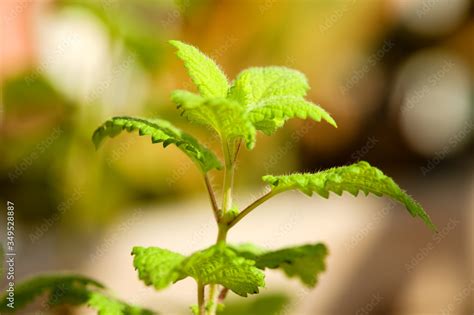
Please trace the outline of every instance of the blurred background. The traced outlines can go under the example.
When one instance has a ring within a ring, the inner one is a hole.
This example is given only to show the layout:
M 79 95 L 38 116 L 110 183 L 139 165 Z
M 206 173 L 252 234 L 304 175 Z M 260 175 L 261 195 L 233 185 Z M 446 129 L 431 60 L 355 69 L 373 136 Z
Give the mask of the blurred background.
M 313 291 L 270 271 L 262 298 L 250 297 L 231 314 L 345 315 L 350 314 L 474 314 L 474 253 L 473 108 L 474 36 L 473 1 L 465 0 L 135 0 L 20 1 L 4 0 L 0 2 L 1 21 L 0 198 L 4 206 L 7 200 L 15 202 L 17 231 L 17 279 L 26 278 L 36 273 L 69 270 L 96 277 L 110 287 L 118 297 L 162 311 L 162 314 L 187 314 L 187 305 L 195 303 L 194 283 L 186 279 L 168 291 L 156 293 L 139 282 L 131 264 L 130 249 L 135 245 L 166 247 L 186 254 L 211 245 L 216 232 L 200 174 L 179 150 L 150 144 L 150 139 L 125 134 L 109 141 L 97 152 L 90 141 L 93 130 L 110 115 L 160 116 L 196 134 L 207 145 L 218 151 L 215 137 L 203 129 L 187 124 L 169 100 L 170 91 L 178 88 L 195 89 L 167 41 L 175 38 L 195 45 L 218 62 L 231 79 L 248 66 L 286 65 L 306 73 L 312 88 L 307 97 L 330 112 L 340 128 L 293 119 L 272 138 L 260 134 L 255 151 L 242 151 L 236 181 L 238 206 L 243 207 L 263 192 L 262 175 L 316 170 L 366 160 L 385 171 L 422 204 L 440 230 L 435 235 L 419 221 L 412 219 L 403 207 L 383 198 L 345 195 L 326 200 L 294 193 L 277 196 L 229 234 L 230 242 L 254 242 L 268 248 L 322 241 L 330 248 L 328 268 Z M 87 314 L 89 310 L 64 308 L 42 313 Z M 221 176 L 211 173 L 213 184 L 219 188 Z M 1 241 L 5 240 L 5 224 L 0 225 Z M 7 214 L 2 210 L 2 223 Z

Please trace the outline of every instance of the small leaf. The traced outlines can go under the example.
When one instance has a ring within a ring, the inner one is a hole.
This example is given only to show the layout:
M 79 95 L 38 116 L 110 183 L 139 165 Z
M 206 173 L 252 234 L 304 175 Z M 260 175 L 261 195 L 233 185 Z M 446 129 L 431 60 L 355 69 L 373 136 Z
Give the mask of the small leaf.
M 197 281 L 203 284 L 219 284 L 231 290 L 237 294 L 245 297 L 249 294 L 255 294 L 259 292 L 259 288 L 265 285 L 263 272 L 254 266 L 255 262 L 238 256 L 234 251 L 223 244 L 218 244 L 202 251 L 193 254 L 184 262 L 182 268 L 183 272 L 192 277 Z
M 168 43 L 177 48 L 177 56 L 183 61 L 188 73 L 192 80 L 196 85 L 201 95 L 205 97 L 218 97 L 225 98 L 228 92 L 229 86 L 226 76 L 214 61 L 205 55 L 196 48 L 195 47 L 176 40 L 173 40 Z
M 193 315 L 199 315 L 199 306 L 197 305 L 192 305 L 191 304 L 190 309 Z
M 290 96 L 276 96 L 267 98 L 254 105 L 249 107 L 249 119 L 254 124 L 255 128 L 264 132 L 265 134 L 270 135 L 283 125 L 289 118 L 296 118 L 305 119 L 310 118 L 315 121 L 319 122 L 323 119 L 333 126 L 337 127 L 333 118 L 322 108 L 300 97 Z
M 309 287 L 314 287 L 317 282 L 318 275 L 325 270 L 325 259 L 328 253 L 326 245 L 319 243 L 287 248 L 274 251 L 266 251 L 252 244 L 248 244 L 230 247 L 240 256 L 255 261 L 257 267 L 261 269 L 281 269 L 289 277 L 298 277 L 303 283 Z
M 141 308 L 136 306 L 130 305 L 124 302 L 117 299 L 112 298 L 99 292 L 92 292 L 88 300 L 88 304 L 91 308 L 96 309 L 99 315 L 151 315 L 156 314 L 149 310 Z
M 257 103 L 266 98 L 276 96 L 289 96 L 304 97 L 309 87 L 307 80 L 304 74 L 298 71 L 284 67 L 279 67 L 274 66 L 270 67 L 256 67 L 243 70 L 237 77 L 230 90 L 229 97 L 236 100 L 240 103 L 246 106 Z
M 15 289 L 14 304 L 15 308 L 13 309 L 7 307 L 8 301 L 8 295 L 6 294 L 0 298 L 1 303 L 0 308 L 1 312 L 15 311 L 27 305 L 41 295 L 46 294 L 50 297 L 49 305 L 57 305 L 66 300 L 71 304 L 80 304 L 87 301 L 88 295 L 83 293 L 90 287 L 99 288 L 103 288 L 102 285 L 94 280 L 84 277 L 76 275 L 41 275 L 25 281 L 17 285 Z M 61 292 L 61 294 L 53 294 L 56 293 Z
M 89 306 L 97 310 L 99 315 L 120 315 L 125 313 L 125 305 L 121 303 L 111 299 L 99 293 L 93 293 L 90 298 L 88 302 Z
M 230 222 L 236 218 L 240 211 L 239 210 L 236 206 L 233 206 L 229 208 L 222 217 L 221 220 L 221 222 L 226 223 Z
M 282 269 L 288 277 L 298 277 L 306 285 L 313 288 L 316 284 L 318 275 L 325 270 L 325 259 L 328 253 L 326 246 L 320 243 L 313 245 L 307 245 L 287 248 L 267 253 L 259 256 L 256 262 L 257 267 L 261 268 Z
M 99 315 L 151 315 L 155 314 L 154 312 L 134 306 L 107 296 L 101 292 L 104 288 L 101 284 L 94 280 L 82 276 L 74 275 L 41 275 L 25 281 L 17 285 L 15 289 L 14 304 L 14 308 L 8 307 L 8 295 L 6 294 L 0 298 L 0 312 L 16 312 L 39 297 L 46 295 L 48 302 L 44 307 L 50 308 L 61 305 L 76 305 L 87 304 L 91 307 L 97 309 Z
M 152 119 L 148 120 L 130 117 L 114 117 L 106 122 L 95 131 L 92 138 L 97 148 L 106 137 L 114 137 L 123 131 L 131 132 L 138 130 L 141 136 L 146 135 L 151 136 L 153 143 L 163 143 L 164 148 L 170 144 L 174 144 L 197 164 L 203 172 L 207 172 L 213 169 L 221 169 L 221 164 L 213 152 L 200 144 L 196 139 L 177 128 L 167 121 L 159 119 Z
M 256 137 L 256 130 L 246 116 L 244 108 L 234 101 L 221 98 L 206 98 L 190 92 L 181 90 L 177 90 L 172 93 L 172 99 L 183 112 L 183 114 L 188 120 L 202 125 L 212 127 L 223 139 L 230 140 L 241 138 L 245 140 L 247 147 L 251 148 L 254 146 Z
M 366 162 L 362 161 L 349 166 L 338 167 L 315 173 L 295 174 L 284 176 L 276 176 L 268 175 L 263 177 L 263 180 L 271 186 L 272 190 L 278 193 L 284 191 L 296 189 L 310 196 L 315 192 L 324 198 L 328 198 L 330 190 L 341 196 L 343 191 L 347 191 L 356 196 L 361 189 L 366 195 L 372 193 L 378 196 L 385 195 L 405 205 L 408 211 L 414 216 L 418 216 L 429 226 L 434 229 L 435 228 L 428 215 L 419 204 L 404 191 L 389 177 L 384 175 L 382 171 Z
M 134 257 L 134 266 L 138 271 L 140 279 L 144 281 L 146 285 L 153 285 L 158 290 L 163 289 L 185 277 L 181 272 L 180 269 L 181 264 L 185 258 L 183 255 L 164 249 L 153 247 L 146 248 L 140 247 L 134 247 L 132 253 Z

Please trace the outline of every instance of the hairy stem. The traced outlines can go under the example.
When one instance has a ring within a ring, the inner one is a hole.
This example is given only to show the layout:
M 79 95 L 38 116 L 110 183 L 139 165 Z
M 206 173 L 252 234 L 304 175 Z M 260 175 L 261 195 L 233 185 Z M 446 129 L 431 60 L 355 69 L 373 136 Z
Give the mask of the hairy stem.
M 220 212 L 215 195 L 214 191 L 211 184 L 207 172 L 204 176 L 206 186 L 209 196 L 212 208 L 216 222 L 219 222 L 220 218 Z
M 232 153 L 235 151 L 235 143 L 233 142 L 229 143 L 226 139 L 222 139 L 223 151 L 225 159 L 225 168 L 223 188 L 222 208 L 221 219 L 232 206 L 232 195 L 235 166 L 236 153 Z M 218 284 L 211 284 L 209 292 L 209 301 L 210 303 L 207 315 L 215 315 L 217 311 L 218 297 L 219 299 Z M 226 222 L 218 222 L 218 234 L 216 244 L 226 242 L 227 234 L 229 228 Z
M 218 234 L 216 242 L 216 244 L 223 242 L 225 243 L 226 242 L 227 234 L 229 229 L 227 225 L 225 223 L 223 224 L 219 224 L 218 227 Z
M 232 221 L 228 223 L 228 229 L 229 229 L 235 225 L 253 210 L 266 201 L 277 194 L 278 192 L 272 190 L 270 191 L 253 202 L 238 214 Z
M 234 144 L 231 144 L 226 141 L 223 141 L 223 149 L 225 160 L 225 168 L 223 188 L 222 216 L 224 216 L 227 210 L 229 210 L 232 206 L 232 193 L 234 173 L 235 168 L 234 165 L 234 157 L 232 157 L 232 152 L 233 150 L 229 147 Z

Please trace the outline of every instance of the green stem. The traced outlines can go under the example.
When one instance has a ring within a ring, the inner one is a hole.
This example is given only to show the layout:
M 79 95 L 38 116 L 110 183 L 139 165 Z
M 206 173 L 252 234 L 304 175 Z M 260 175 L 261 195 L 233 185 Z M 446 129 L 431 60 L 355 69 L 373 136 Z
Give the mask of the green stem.
M 235 225 L 254 209 L 278 193 L 278 191 L 274 191 L 272 190 L 256 200 L 247 207 L 241 212 L 230 222 L 218 222 L 218 236 L 216 242 L 216 244 L 223 242 L 225 243 L 229 229 Z M 210 306 L 207 315 L 215 315 L 217 310 L 217 304 L 223 300 L 226 296 L 227 291 L 224 287 L 222 294 L 218 294 L 218 288 L 217 284 L 210 284 L 210 291 L 209 296 Z M 222 208 L 224 214 L 226 210 L 227 211 L 232 203 L 232 179 L 230 182 L 224 179 L 224 192 L 229 191 L 229 199 L 226 200 L 225 196 L 224 196 Z M 234 168 L 232 164 L 230 168 L 228 168 L 226 163 L 226 171 L 225 178 L 229 178 L 233 179 Z M 232 172 L 229 177 L 228 171 Z
M 222 216 L 224 216 L 227 210 L 229 210 L 232 206 L 232 193 L 234 174 L 235 167 L 234 166 L 234 157 L 232 157 L 231 149 L 229 147 L 229 143 L 223 140 L 223 150 L 225 158 L 225 168 L 223 188 Z
M 229 144 L 226 139 L 222 139 L 223 152 L 225 159 L 225 165 L 223 189 L 222 207 L 219 211 L 215 197 L 207 175 L 205 176 L 205 180 L 218 226 L 218 235 L 216 240 L 216 244 L 222 243 L 226 243 L 227 236 L 229 229 L 235 225 L 254 209 L 279 192 L 272 190 L 256 200 L 239 213 L 232 221 L 228 222 L 224 219 L 226 213 L 232 206 L 232 193 L 235 168 L 235 164 L 239 148 L 235 148 L 235 143 Z M 222 294 L 218 293 L 218 284 L 209 284 L 209 296 L 207 305 L 204 296 L 204 288 L 201 284 L 198 288 L 199 315 L 203 314 L 208 315 L 216 315 L 217 309 L 217 304 L 226 298 L 227 289 L 223 288 Z M 240 143 L 237 145 L 240 147 Z
M 212 284 L 210 285 L 209 294 L 209 298 L 211 301 L 211 303 L 207 309 L 206 315 L 215 315 L 217 312 L 217 306 L 218 305 L 214 304 L 218 302 L 210 299 L 215 296 L 217 297 L 217 286 L 216 284 Z
M 198 283 L 198 314 L 201 315 L 205 315 L 205 304 L 204 289 L 204 285 L 200 283 Z
M 225 159 L 225 168 L 223 188 L 222 211 L 220 217 L 223 218 L 228 210 L 232 207 L 232 197 L 233 183 L 235 167 L 235 162 L 236 156 L 233 155 L 234 149 L 234 143 L 229 144 L 229 143 L 226 139 L 222 139 L 223 151 Z M 217 311 L 218 297 L 219 297 L 217 284 L 210 284 L 209 295 L 209 301 L 210 303 L 207 315 L 215 315 Z M 218 234 L 216 244 L 221 243 L 225 243 L 227 238 L 228 226 L 225 222 L 218 222 Z
M 226 241 L 227 235 L 229 229 L 227 225 L 224 223 L 218 225 L 218 234 L 216 242 L 216 244 L 224 242 L 223 243 L 227 242 Z
M 216 222 L 219 222 L 220 218 L 220 211 L 218 207 L 217 202 L 214 191 L 211 184 L 208 176 L 207 173 L 204 176 L 206 186 L 209 196 L 215 219 L 216 219 Z
M 248 206 L 235 217 L 232 221 L 228 223 L 227 229 L 229 229 L 235 225 L 253 210 L 266 201 L 277 194 L 279 192 L 277 191 L 272 190 L 267 193 L 256 200 Z

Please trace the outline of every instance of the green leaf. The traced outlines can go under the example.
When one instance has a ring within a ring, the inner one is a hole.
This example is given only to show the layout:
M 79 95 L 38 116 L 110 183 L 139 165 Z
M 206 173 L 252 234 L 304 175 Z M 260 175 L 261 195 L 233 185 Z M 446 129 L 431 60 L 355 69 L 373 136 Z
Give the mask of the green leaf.
M 90 307 L 97 309 L 99 315 L 120 315 L 125 313 L 125 306 L 121 303 L 107 297 L 99 293 L 93 293 L 88 303 Z
M 310 102 L 305 100 L 301 97 L 291 96 L 273 96 L 265 99 L 249 107 L 249 119 L 254 124 L 255 128 L 264 132 L 265 134 L 270 135 L 283 125 L 288 119 L 295 118 L 305 119 L 310 118 L 315 121 L 319 122 L 323 119 L 333 126 L 337 127 L 336 123 L 332 117 L 322 108 Z
M 222 98 L 206 98 L 190 92 L 181 90 L 177 90 L 172 93 L 172 99 L 183 112 L 183 114 L 189 121 L 201 124 L 201 125 L 208 126 L 215 130 L 222 138 L 230 141 L 234 139 L 242 138 L 246 141 L 247 147 L 251 148 L 255 145 L 256 131 L 254 127 L 247 117 L 244 108 L 234 101 Z
M 237 77 L 230 90 L 229 97 L 236 100 L 245 106 L 257 103 L 266 98 L 276 96 L 289 96 L 304 97 L 309 87 L 307 80 L 304 74 L 298 71 L 284 67 L 274 67 L 256 67 L 243 70 Z
M 71 304 L 79 304 L 84 303 L 87 299 L 88 295 L 83 293 L 90 287 L 99 288 L 103 288 L 102 284 L 88 278 L 76 275 L 43 275 L 32 278 L 16 285 L 15 289 L 14 304 L 15 308 L 13 309 L 6 306 L 9 302 L 7 293 L 0 298 L 1 303 L 0 307 L 0 311 L 5 312 L 10 311 L 15 311 L 27 305 L 41 295 L 48 294 L 49 298 L 49 305 L 57 305 L 66 300 Z M 59 292 L 62 294 L 53 294 Z
M 306 285 L 313 288 L 316 284 L 318 275 L 325 270 L 325 259 L 328 253 L 326 246 L 320 243 L 319 244 L 298 246 L 299 247 L 292 247 L 279 250 L 260 255 L 256 261 L 256 266 L 260 268 L 281 269 L 285 272 L 288 277 L 298 277 Z
M 132 253 L 135 257 L 134 264 L 139 273 L 139 278 L 144 281 L 147 285 L 152 285 L 157 289 L 162 289 L 173 283 L 183 279 L 189 276 L 193 278 L 199 283 L 204 285 L 211 284 L 219 284 L 233 291 L 237 294 L 243 296 L 258 293 L 258 287 L 264 287 L 264 276 L 263 272 L 254 266 L 255 262 L 241 257 L 233 250 L 227 247 L 223 244 L 218 244 L 201 251 L 199 251 L 186 258 L 179 254 L 164 249 L 153 247 L 149 248 L 135 247 Z
M 182 269 L 184 273 L 192 277 L 197 281 L 203 284 L 219 284 L 231 290 L 237 294 L 245 297 L 249 294 L 255 294 L 259 292 L 259 288 L 265 285 L 263 272 L 254 266 L 255 262 L 239 256 L 231 249 L 222 244 L 218 244 L 202 251 L 192 254 L 183 264 Z
M 256 261 L 257 257 L 266 253 L 268 252 L 265 249 L 258 246 L 252 243 L 245 243 L 241 244 L 228 246 L 234 251 L 239 254 L 238 255 L 247 259 L 253 260 Z
M 41 311 L 46 311 L 50 314 L 50 309 L 59 305 L 74 305 L 87 304 L 91 307 L 97 309 L 99 315 L 150 315 L 155 314 L 151 311 L 133 306 L 119 300 L 109 297 L 100 291 L 104 289 L 103 285 L 94 280 L 82 276 L 74 275 L 59 275 L 41 275 L 22 282 L 16 286 L 14 298 L 14 308 L 8 307 L 8 294 L 3 295 L 0 299 L 0 312 L 16 312 L 30 303 L 40 296 L 46 296 L 48 300 L 47 304 L 43 304 Z
M 185 277 L 181 272 L 180 269 L 181 264 L 185 258 L 183 255 L 164 249 L 153 247 L 146 248 L 140 247 L 134 247 L 132 253 L 134 257 L 134 266 L 138 271 L 140 279 L 144 281 L 146 285 L 153 285 L 158 290 L 163 289 Z
M 239 300 L 237 304 L 237 302 L 226 304 L 225 308 L 221 312 L 217 311 L 219 315 L 243 315 L 241 314 L 250 315 L 273 315 L 284 314 L 285 306 L 289 304 L 290 301 L 288 297 L 282 294 L 272 294 L 270 295 L 259 295 L 248 299 L 250 300 L 244 302 Z
M 190 77 L 197 87 L 201 95 L 205 97 L 215 97 L 226 98 L 229 89 L 229 85 L 226 76 L 213 60 L 206 56 L 195 47 L 176 40 L 172 40 L 168 42 L 177 48 L 177 55 L 184 63 Z
M 201 96 L 185 91 L 175 91 L 172 95 L 172 99 L 183 111 L 183 115 L 191 121 L 210 127 L 216 131 L 231 149 L 232 154 L 235 144 L 232 140 L 240 138 L 244 139 L 249 150 L 254 147 L 256 139 L 256 130 L 260 130 L 269 135 L 284 124 L 290 118 L 312 119 L 319 122 L 322 118 L 334 126 L 337 125 L 332 118 L 324 109 L 305 100 L 304 96 L 309 88 L 305 75 L 299 71 L 283 67 L 260 67 L 246 69 L 240 73 L 234 82 L 230 90 L 225 76 L 213 62 L 193 47 L 176 41 L 170 42 L 178 48 L 178 56 L 184 60 L 191 76 L 198 86 Z M 209 86 L 221 86 L 218 92 L 209 90 Z M 209 78 L 220 78 L 215 80 Z M 202 82 L 213 82 L 207 84 Z
M 98 311 L 98 315 L 151 315 L 156 314 L 149 310 L 128 304 L 124 302 L 114 298 L 112 298 L 99 292 L 92 292 L 88 300 L 88 305 Z
M 240 256 L 255 261 L 257 267 L 261 269 L 281 269 L 289 277 L 298 277 L 303 283 L 309 287 L 315 287 L 318 275 L 325 270 L 325 261 L 328 251 L 324 244 L 319 243 L 287 248 L 274 251 L 266 251 L 251 244 L 240 245 L 230 247 Z
M 229 98 L 237 101 L 245 107 L 249 119 L 256 129 L 264 132 L 265 134 L 270 135 L 283 125 L 288 119 L 295 118 L 305 119 L 310 118 L 318 122 L 323 119 L 332 125 L 336 127 L 334 119 L 322 108 L 304 99 L 305 94 L 309 88 L 306 77 L 301 72 L 283 67 L 267 67 L 263 68 L 251 68 L 243 71 L 239 74 L 230 91 Z
M 315 192 L 324 198 L 328 198 L 330 190 L 341 196 L 343 191 L 347 191 L 356 196 L 361 189 L 366 195 L 372 193 L 378 196 L 387 196 L 405 205 L 408 211 L 414 216 L 420 217 L 427 225 L 434 229 L 435 228 L 428 215 L 419 204 L 404 191 L 389 177 L 384 175 L 382 171 L 366 162 L 362 161 L 349 166 L 338 167 L 315 173 L 295 174 L 284 176 L 276 176 L 268 175 L 263 177 L 263 180 L 269 184 L 275 193 L 297 189 L 310 196 Z
M 174 144 L 197 164 L 203 172 L 207 172 L 213 169 L 221 169 L 221 164 L 213 152 L 200 144 L 196 139 L 177 128 L 167 121 L 159 119 L 151 119 L 147 120 L 138 118 L 128 117 L 115 117 L 102 124 L 94 133 L 92 139 L 97 148 L 106 137 L 114 137 L 123 131 L 131 132 L 138 130 L 140 135 L 146 135 L 151 136 L 153 143 L 163 143 L 164 148 L 170 144 Z

